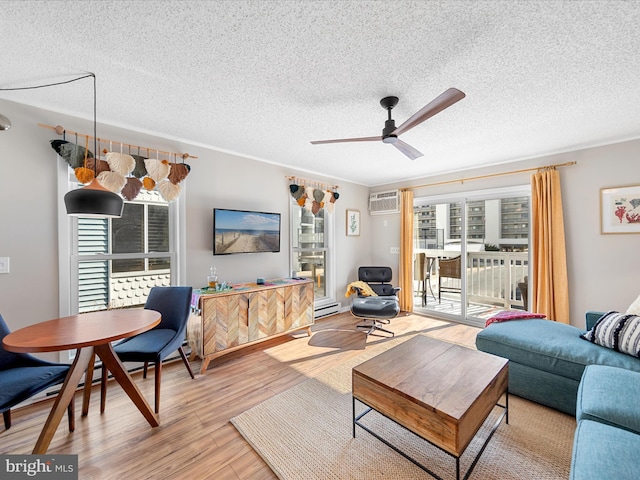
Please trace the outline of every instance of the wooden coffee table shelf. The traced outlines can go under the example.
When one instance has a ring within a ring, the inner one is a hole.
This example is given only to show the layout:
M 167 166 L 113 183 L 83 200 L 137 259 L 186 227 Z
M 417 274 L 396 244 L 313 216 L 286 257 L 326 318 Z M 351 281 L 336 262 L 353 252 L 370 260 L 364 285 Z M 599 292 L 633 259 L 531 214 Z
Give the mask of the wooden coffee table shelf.
M 436 478 L 441 478 L 426 467 L 404 453 L 361 423 L 360 419 L 373 409 L 456 458 L 456 478 L 460 479 L 460 457 L 496 405 L 505 408 L 485 442 L 463 478 L 467 479 L 494 432 L 505 417 L 508 424 L 508 360 L 503 358 L 437 340 L 422 335 L 418 335 L 353 368 L 352 379 L 353 405 L 353 437 L 358 425 Z M 370 408 L 356 417 L 356 399 Z M 497 404 L 504 393 L 506 400 L 505 405 Z

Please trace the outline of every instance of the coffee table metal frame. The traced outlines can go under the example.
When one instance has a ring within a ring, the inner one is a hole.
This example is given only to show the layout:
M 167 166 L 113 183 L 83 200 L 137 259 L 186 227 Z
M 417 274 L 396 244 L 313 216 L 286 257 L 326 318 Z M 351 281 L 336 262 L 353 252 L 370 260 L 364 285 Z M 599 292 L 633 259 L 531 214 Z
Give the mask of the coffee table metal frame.
M 432 442 L 418 435 L 397 422 L 388 416 L 376 410 L 365 402 L 352 396 L 353 426 L 353 438 L 356 438 L 356 425 L 359 426 L 377 439 L 438 480 L 443 480 L 441 477 L 385 439 L 360 422 L 362 418 L 373 410 L 398 425 L 449 455 L 456 459 L 456 480 L 460 480 L 460 459 L 464 451 L 458 456 L 449 452 Z M 504 418 L 508 425 L 508 388 L 505 392 L 505 404 L 496 403 L 496 407 L 501 407 L 503 411 L 494 424 L 490 432 L 478 453 L 473 460 L 469 468 L 462 479 L 464 480 L 468 479 L 495 432 Z M 356 400 L 364 405 L 368 407 L 363 413 L 356 415 Z

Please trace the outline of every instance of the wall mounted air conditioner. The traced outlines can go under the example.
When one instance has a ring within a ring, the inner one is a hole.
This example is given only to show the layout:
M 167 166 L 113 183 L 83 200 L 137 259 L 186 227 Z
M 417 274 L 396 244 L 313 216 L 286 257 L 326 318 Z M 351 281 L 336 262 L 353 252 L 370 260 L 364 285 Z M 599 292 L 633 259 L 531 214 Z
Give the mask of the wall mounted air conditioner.
M 391 191 L 379 192 L 370 194 L 369 205 L 369 213 L 372 215 L 399 213 L 400 211 L 400 198 L 398 189 Z

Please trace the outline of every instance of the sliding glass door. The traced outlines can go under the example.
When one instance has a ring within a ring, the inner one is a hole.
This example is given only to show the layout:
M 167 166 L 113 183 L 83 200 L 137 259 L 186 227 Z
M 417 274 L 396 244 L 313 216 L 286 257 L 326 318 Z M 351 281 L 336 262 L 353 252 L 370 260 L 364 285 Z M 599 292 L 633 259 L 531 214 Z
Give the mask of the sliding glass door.
M 414 311 L 476 325 L 484 325 L 484 321 L 501 310 L 513 308 L 526 309 L 529 257 L 529 204 L 530 190 L 528 186 L 468 193 L 463 196 L 416 198 L 414 204 Z

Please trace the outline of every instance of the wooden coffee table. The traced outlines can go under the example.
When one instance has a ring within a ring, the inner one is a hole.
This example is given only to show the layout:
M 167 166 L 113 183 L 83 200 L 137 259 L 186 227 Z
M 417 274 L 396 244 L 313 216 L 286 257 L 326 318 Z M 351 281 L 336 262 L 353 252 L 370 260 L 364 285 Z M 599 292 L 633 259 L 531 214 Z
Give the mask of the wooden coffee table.
M 419 335 L 353 368 L 352 375 L 353 410 L 353 437 L 355 438 L 356 424 L 434 477 L 440 477 L 371 430 L 359 421 L 373 409 L 431 443 L 456 459 L 456 478 L 460 480 L 460 457 L 490 413 L 496 405 L 504 409 L 464 477 L 468 478 L 492 436 L 505 417 L 508 425 L 508 360 L 503 358 L 427 337 Z M 356 400 L 370 407 L 356 417 Z M 497 404 L 505 393 L 505 405 Z

